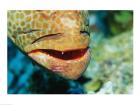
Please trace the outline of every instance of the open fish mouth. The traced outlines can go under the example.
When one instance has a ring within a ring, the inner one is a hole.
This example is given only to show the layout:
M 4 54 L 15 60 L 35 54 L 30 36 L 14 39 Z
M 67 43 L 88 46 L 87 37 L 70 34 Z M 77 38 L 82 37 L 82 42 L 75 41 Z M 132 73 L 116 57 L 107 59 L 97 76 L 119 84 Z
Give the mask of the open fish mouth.
M 85 48 L 83 49 L 70 50 L 66 51 L 60 51 L 49 49 L 38 49 L 30 51 L 30 52 L 27 54 L 40 52 L 46 54 L 55 58 L 61 59 L 64 60 L 72 60 L 80 58 L 85 55 L 86 51 L 87 53 L 88 48 Z

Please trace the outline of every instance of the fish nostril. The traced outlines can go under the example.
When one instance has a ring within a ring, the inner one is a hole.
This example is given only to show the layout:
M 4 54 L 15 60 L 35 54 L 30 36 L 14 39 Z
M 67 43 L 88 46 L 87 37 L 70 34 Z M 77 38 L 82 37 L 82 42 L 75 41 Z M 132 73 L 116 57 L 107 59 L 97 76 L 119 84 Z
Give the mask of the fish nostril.
M 80 34 L 85 35 L 89 35 L 91 34 L 87 31 L 80 31 Z

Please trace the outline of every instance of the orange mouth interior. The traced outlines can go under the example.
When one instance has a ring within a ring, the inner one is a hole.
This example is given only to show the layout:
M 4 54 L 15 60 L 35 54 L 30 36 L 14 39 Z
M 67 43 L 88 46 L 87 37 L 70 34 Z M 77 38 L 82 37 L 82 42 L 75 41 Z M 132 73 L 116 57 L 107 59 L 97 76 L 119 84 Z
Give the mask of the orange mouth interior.
M 32 53 L 41 52 L 54 57 L 57 58 L 64 60 L 70 60 L 77 59 L 81 57 L 87 52 L 88 48 L 84 48 L 86 49 L 79 49 L 75 50 L 63 51 L 64 52 L 50 49 L 37 49 L 30 52 L 28 53 Z

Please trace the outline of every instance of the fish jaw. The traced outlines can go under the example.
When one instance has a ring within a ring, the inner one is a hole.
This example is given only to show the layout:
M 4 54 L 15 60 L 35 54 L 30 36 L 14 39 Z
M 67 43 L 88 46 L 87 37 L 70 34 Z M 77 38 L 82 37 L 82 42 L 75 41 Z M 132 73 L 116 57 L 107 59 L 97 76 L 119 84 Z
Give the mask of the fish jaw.
M 67 79 L 70 79 L 75 80 L 81 76 L 84 71 L 85 71 L 90 60 L 90 53 L 89 48 L 85 53 L 84 55 L 79 58 L 70 60 L 65 60 L 53 57 L 53 56 L 48 55 L 41 52 L 37 52 L 29 53 L 28 55 L 34 60 L 38 63 L 40 64 L 51 71 L 52 72 L 53 72 Z

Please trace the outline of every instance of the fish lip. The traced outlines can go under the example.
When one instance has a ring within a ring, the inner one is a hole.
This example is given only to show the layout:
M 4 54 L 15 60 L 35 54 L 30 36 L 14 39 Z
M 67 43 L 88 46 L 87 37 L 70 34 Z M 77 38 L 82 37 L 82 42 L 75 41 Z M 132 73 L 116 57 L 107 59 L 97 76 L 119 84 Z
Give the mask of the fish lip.
M 58 59 L 65 60 L 75 60 L 80 58 L 86 54 L 89 49 L 89 47 L 85 47 L 87 48 L 79 49 L 73 49 L 69 50 L 61 51 L 50 49 L 36 49 L 29 52 L 28 55 L 32 53 L 40 52 L 45 53 L 45 54 L 53 57 Z

